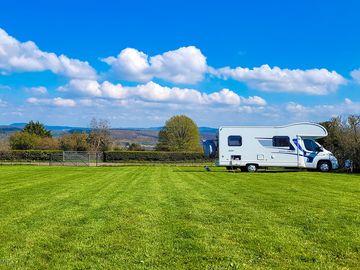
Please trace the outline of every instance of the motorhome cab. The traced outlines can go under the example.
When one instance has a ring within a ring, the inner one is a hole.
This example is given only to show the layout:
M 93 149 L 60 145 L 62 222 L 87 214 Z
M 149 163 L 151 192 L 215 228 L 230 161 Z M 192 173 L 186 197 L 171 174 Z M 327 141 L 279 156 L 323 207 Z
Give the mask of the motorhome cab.
M 333 154 L 322 147 L 316 140 L 327 136 L 328 134 L 325 128 L 319 124 L 311 123 L 297 123 L 283 126 L 228 126 L 220 127 L 218 133 L 218 141 L 214 141 L 208 140 L 203 143 L 205 153 L 208 157 L 218 155 L 217 165 L 229 168 L 240 168 L 249 172 L 254 172 L 261 167 L 292 167 L 314 169 L 324 172 L 339 168 L 337 160 Z

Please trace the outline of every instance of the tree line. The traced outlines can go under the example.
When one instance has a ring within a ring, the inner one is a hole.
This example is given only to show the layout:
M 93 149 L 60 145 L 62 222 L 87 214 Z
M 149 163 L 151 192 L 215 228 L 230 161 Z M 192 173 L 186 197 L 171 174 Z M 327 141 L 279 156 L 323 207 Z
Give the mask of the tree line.
M 53 137 L 50 131 L 48 131 L 42 123 L 31 121 L 20 131 L 10 136 L 9 143 L 12 150 L 53 150 L 76 151 L 99 151 L 118 150 L 143 151 L 144 149 L 139 143 L 127 143 L 124 149 L 113 147 L 113 142 L 111 138 L 111 130 L 109 122 L 104 120 L 91 119 L 89 132 L 74 132 L 64 134 L 57 138 Z M 183 152 L 202 152 L 202 148 L 200 142 L 200 135 L 197 126 L 193 120 L 186 116 L 182 115 L 178 115 L 170 118 L 159 132 L 159 140 L 154 150 L 162 151 Z
M 112 142 L 110 135 L 110 126 L 107 120 L 98 120 L 94 118 L 91 120 L 90 127 L 90 132 L 75 132 L 61 135 L 59 138 L 54 138 L 49 130 L 47 130 L 43 124 L 39 122 L 30 121 L 22 130 L 11 135 L 9 139 L 9 143 L 12 150 L 56 150 L 60 149 L 66 151 L 108 151 Z
M 30 121 L 21 132 L 14 133 L 9 139 L 11 149 L 26 150 L 53 150 L 60 149 L 66 151 L 106 151 L 111 149 L 113 143 L 111 138 L 109 121 L 103 120 L 99 120 L 93 119 L 90 124 L 90 132 L 64 134 L 58 138 L 53 138 L 52 134 L 41 123 Z M 351 115 L 346 118 L 336 117 L 321 123 L 328 131 L 328 136 L 318 140 L 325 148 L 332 152 L 338 159 L 342 167 L 347 159 L 353 160 L 354 169 L 360 170 L 360 115 Z M 178 115 L 170 118 L 159 132 L 159 138 L 155 150 L 161 151 L 184 152 L 202 152 L 198 128 L 195 122 L 185 115 Z M 141 145 L 135 143 L 126 145 L 126 150 L 135 151 L 139 151 L 144 150 Z

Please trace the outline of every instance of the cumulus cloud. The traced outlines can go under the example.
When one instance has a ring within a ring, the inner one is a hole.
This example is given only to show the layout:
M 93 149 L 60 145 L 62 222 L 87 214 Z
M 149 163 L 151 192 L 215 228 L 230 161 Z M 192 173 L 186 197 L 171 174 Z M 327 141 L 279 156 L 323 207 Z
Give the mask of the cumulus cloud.
M 70 99 L 66 99 L 59 97 L 58 97 L 51 99 L 41 99 L 32 97 L 27 99 L 27 102 L 31 104 L 38 105 L 50 105 L 62 107 L 72 107 L 76 105 L 76 103 L 74 100 Z
M 243 103 L 247 105 L 262 106 L 266 105 L 266 101 L 260 97 L 256 96 L 245 98 L 228 89 L 222 89 L 221 91 L 208 94 L 194 89 L 162 86 L 156 83 L 151 81 L 145 84 L 141 84 L 136 86 L 124 86 L 120 84 L 113 84 L 107 81 L 100 83 L 94 80 L 72 80 L 66 85 L 59 88 L 59 91 L 67 93 L 71 95 L 77 95 L 85 97 L 92 97 L 116 99 L 139 99 L 152 102 L 167 102 L 177 104 L 185 104 L 220 105 L 228 105 L 237 106 Z
M 36 95 L 46 95 L 48 93 L 47 88 L 43 86 L 38 86 L 40 87 L 35 87 L 25 88 L 26 92 Z
M 59 56 L 54 53 L 49 52 L 45 52 L 39 49 L 33 41 L 21 42 L 9 35 L 4 30 L 0 28 L 0 73 L 5 74 L 16 72 L 33 72 L 46 71 L 48 70 L 56 74 L 72 78 L 96 78 L 96 71 L 90 66 L 88 62 L 70 58 L 64 55 Z
M 150 57 L 145 53 L 133 48 L 127 48 L 121 51 L 117 57 L 112 56 L 101 60 L 111 66 L 110 74 L 116 78 L 138 82 L 147 82 L 155 78 L 161 79 L 172 83 L 193 84 L 203 80 L 204 75 L 207 70 L 206 58 L 199 49 L 193 46 L 186 47 L 182 47 L 176 50 L 170 51 Z
M 355 69 L 357 70 L 353 70 L 351 73 L 351 76 L 356 82 L 360 84 L 360 69 Z
M 242 101 L 244 104 L 253 105 L 263 106 L 267 105 L 267 102 L 262 98 L 258 96 L 251 96 L 253 97 L 243 98 L 242 97 Z
M 308 112 L 309 109 L 304 106 L 300 104 L 298 104 L 294 102 L 290 102 L 286 105 L 286 109 L 288 112 L 295 113 L 304 113 Z
M 310 107 L 306 106 L 293 102 L 289 102 L 286 106 L 286 111 L 299 115 L 306 116 L 314 116 L 317 120 L 319 116 L 324 116 L 324 119 L 328 119 L 330 117 L 342 115 L 356 114 L 360 112 L 360 102 L 355 102 L 348 98 L 345 98 L 343 102 L 338 104 L 323 104 Z
M 252 68 L 253 69 L 238 67 L 233 69 L 229 67 L 226 67 L 218 69 L 210 68 L 210 73 L 221 78 L 226 79 L 230 78 L 245 83 L 250 87 L 258 90 L 278 92 L 296 92 L 317 95 L 325 95 L 330 93 L 336 91 L 339 86 L 345 84 L 346 82 L 345 78 L 336 72 L 325 69 L 311 69 L 307 70 L 293 69 L 283 69 L 276 67 L 271 68 L 269 65 L 261 65 L 263 66 Z

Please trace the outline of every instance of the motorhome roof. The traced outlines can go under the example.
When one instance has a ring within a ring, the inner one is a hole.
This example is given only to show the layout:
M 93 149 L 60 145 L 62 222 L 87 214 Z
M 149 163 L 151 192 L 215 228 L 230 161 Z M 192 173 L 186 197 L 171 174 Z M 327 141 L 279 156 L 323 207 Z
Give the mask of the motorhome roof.
M 219 127 L 219 130 L 224 129 L 239 128 L 243 128 L 250 129 L 254 128 L 259 129 L 257 128 L 277 129 L 288 129 L 295 128 L 299 127 L 300 129 L 295 133 L 300 136 L 316 138 L 326 137 L 328 134 L 326 129 L 322 126 L 316 123 L 306 122 L 301 122 L 297 123 L 294 123 L 286 125 L 278 126 L 223 126 Z
M 284 128 L 299 125 L 309 125 L 322 127 L 322 126 L 316 123 L 308 122 L 296 122 L 298 123 L 293 123 L 285 125 L 275 126 L 263 126 L 259 125 L 247 126 L 221 126 L 218 128 L 237 128 L 241 127 L 252 128 Z

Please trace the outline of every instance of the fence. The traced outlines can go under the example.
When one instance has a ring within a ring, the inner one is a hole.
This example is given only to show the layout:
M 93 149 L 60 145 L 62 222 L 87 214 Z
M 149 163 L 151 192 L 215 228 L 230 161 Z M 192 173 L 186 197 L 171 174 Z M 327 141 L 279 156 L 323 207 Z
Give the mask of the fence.
M 214 162 L 214 160 L 205 157 L 203 153 L 179 152 L 142 151 L 116 151 L 98 152 L 76 151 L 46 150 L 13 150 L 9 151 L 0 151 L 0 164 L 32 164 L 56 166 L 99 166 L 114 165 L 122 163 L 164 163 L 197 163 Z
M 101 152 L 97 152 L 77 151 L 65 151 L 63 152 L 51 153 L 49 159 L 49 165 L 52 166 L 98 166 L 99 163 L 103 161 L 103 153 Z

